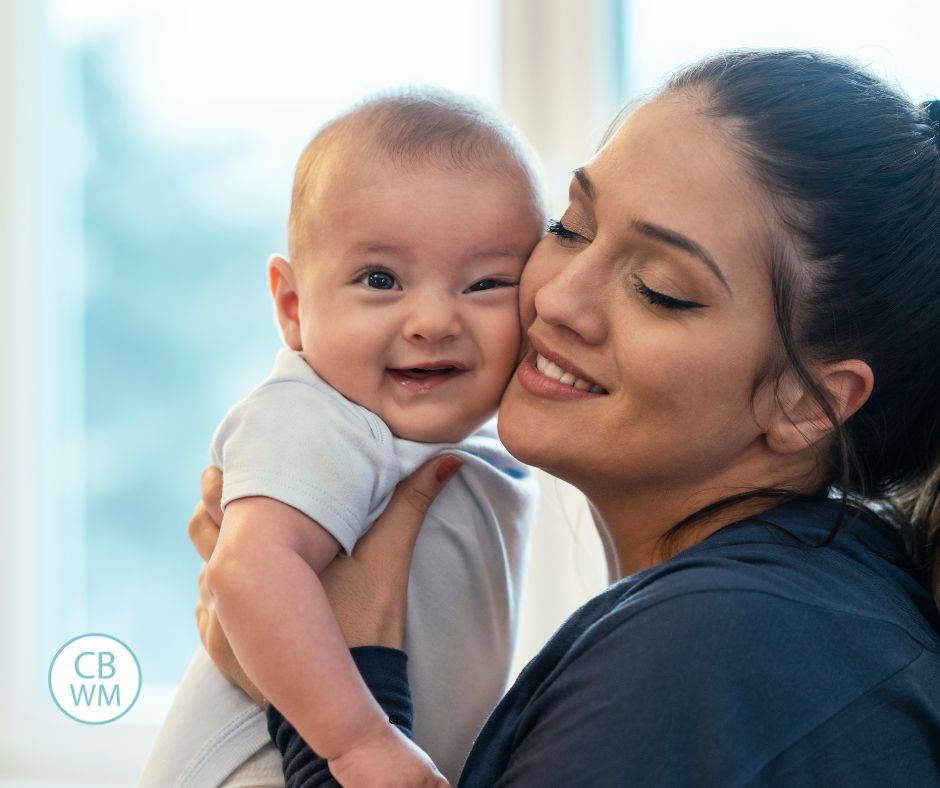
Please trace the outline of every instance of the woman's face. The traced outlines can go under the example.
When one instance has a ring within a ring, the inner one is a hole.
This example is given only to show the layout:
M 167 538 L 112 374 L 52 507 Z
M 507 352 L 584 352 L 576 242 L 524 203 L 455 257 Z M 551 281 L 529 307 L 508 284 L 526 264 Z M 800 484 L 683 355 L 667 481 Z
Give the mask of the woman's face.
M 612 139 L 572 180 L 568 209 L 534 251 L 523 275 L 520 293 L 523 325 L 528 327 L 528 351 L 507 389 L 500 409 L 500 435 L 511 453 L 594 494 L 666 493 L 673 496 L 753 482 L 752 477 L 766 456 L 760 424 L 772 398 L 754 390 L 767 368 L 775 330 L 768 263 L 768 224 L 761 212 L 760 193 L 714 124 L 697 113 L 692 97 L 667 94 L 633 112 Z

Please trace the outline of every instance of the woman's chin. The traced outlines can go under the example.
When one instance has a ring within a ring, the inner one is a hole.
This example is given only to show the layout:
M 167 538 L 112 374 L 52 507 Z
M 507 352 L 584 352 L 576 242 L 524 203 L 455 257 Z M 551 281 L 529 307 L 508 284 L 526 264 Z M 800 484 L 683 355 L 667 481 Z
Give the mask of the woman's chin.
M 502 399 L 498 413 L 497 427 L 500 440 L 508 451 L 520 462 L 547 470 L 546 466 L 558 458 L 557 443 L 546 433 L 545 426 L 537 413 L 527 404 L 519 383 L 513 378 Z

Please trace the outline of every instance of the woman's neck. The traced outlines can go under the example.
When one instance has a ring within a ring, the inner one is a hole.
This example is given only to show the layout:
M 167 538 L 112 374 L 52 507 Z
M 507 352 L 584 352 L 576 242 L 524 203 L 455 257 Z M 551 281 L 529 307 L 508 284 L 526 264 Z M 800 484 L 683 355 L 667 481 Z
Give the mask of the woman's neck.
M 610 582 L 659 564 L 704 540 L 725 526 L 768 510 L 779 503 L 779 497 L 755 497 L 732 503 L 700 518 L 695 519 L 674 533 L 675 526 L 712 504 L 751 490 L 768 489 L 808 492 L 819 485 L 804 474 L 776 474 L 764 473 L 753 479 L 712 479 L 707 485 L 697 484 L 695 491 L 682 490 L 673 485 L 666 489 L 647 488 L 642 491 L 580 486 L 587 496 L 606 555 Z
M 672 528 L 695 510 L 666 512 L 660 501 L 653 501 L 647 507 L 634 500 L 628 510 L 612 501 L 592 499 L 591 506 L 607 560 L 609 581 L 613 582 L 636 572 L 660 564 L 673 555 L 700 542 L 725 525 L 740 518 L 735 516 L 730 519 L 723 517 L 693 524 L 688 529 L 680 530 L 671 540 L 665 538 Z

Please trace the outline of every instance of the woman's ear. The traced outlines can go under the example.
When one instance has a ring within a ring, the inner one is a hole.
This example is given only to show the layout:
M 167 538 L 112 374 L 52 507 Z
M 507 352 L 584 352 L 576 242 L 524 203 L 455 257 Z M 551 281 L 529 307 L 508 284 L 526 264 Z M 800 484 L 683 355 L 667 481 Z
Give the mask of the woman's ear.
M 825 412 L 799 379 L 791 373 L 787 373 L 778 388 L 777 409 L 765 434 L 768 445 L 774 451 L 787 454 L 801 451 L 812 446 L 833 432 L 833 426 Z M 839 423 L 843 423 L 867 401 L 873 389 L 874 376 L 869 365 L 864 361 L 854 359 L 824 364 L 816 369 L 817 381 Z
M 292 349 L 297 351 L 302 350 L 299 299 L 295 272 L 288 261 L 279 255 L 272 255 L 268 263 L 269 285 L 275 303 L 278 323 L 285 343 Z

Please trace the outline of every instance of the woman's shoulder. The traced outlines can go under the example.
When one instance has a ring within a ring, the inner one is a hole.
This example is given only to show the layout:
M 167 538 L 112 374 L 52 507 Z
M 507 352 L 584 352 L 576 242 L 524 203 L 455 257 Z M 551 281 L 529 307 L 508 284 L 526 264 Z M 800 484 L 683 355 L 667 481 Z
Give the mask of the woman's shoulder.
M 940 619 L 928 592 L 911 573 L 894 544 L 870 524 L 859 523 L 821 547 L 826 531 L 828 506 L 795 510 L 737 524 L 662 564 L 619 581 L 581 610 L 580 636 L 570 643 L 569 659 L 599 649 L 615 654 L 622 650 L 619 644 L 643 643 L 643 655 L 673 670 L 710 673 L 733 666 L 771 664 L 797 672 L 824 674 L 851 656 L 856 678 L 870 670 L 872 677 L 888 675 L 924 650 L 940 656 Z
M 904 619 L 918 616 L 915 604 L 905 603 L 904 572 L 854 554 L 855 545 L 835 539 L 825 548 L 804 547 L 767 522 L 741 523 L 660 565 L 622 580 L 588 602 L 565 623 L 521 675 L 484 730 L 490 734 L 510 724 L 516 741 L 526 742 L 512 757 L 520 775 L 533 763 L 548 760 L 561 776 L 568 763 L 584 766 L 583 751 L 597 756 L 592 761 L 615 764 L 625 781 L 652 784 L 702 782 L 715 785 L 742 782 L 741 775 L 760 776 L 768 766 L 826 771 L 813 753 L 819 731 L 840 742 L 831 750 L 837 761 L 887 719 L 883 710 L 907 703 L 907 722 L 890 719 L 923 748 L 923 726 L 940 731 L 940 704 L 923 688 L 935 686 L 940 670 L 936 632 L 926 623 L 919 629 Z M 568 760 L 551 755 L 569 738 Z M 803 519 L 796 517 L 786 524 L 798 530 Z M 893 596 L 887 603 L 866 598 Z
M 676 570 L 688 575 L 671 589 L 656 589 L 652 584 L 629 595 L 614 587 L 605 609 L 596 609 L 548 670 L 521 678 L 524 699 L 517 739 L 531 738 L 533 752 L 540 740 L 535 734 L 543 724 L 561 732 L 545 739 L 539 757 L 565 737 L 585 728 L 592 731 L 578 745 L 646 784 L 741 783 L 747 774 L 758 783 L 786 784 L 787 779 L 771 780 L 784 772 L 798 782 L 849 762 L 858 745 L 869 754 L 886 724 L 905 732 L 911 758 L 923 760 L 925 742 L 940 729 L 940 707 L 934 687 L 940 676 L 940 656 L 891 623 L 855 618 L 829 606 L 777 592 L 738 567 L 703 564 Z
M 731 525 L 691 549 L 658 566 L 625 579 L 607 591 L 611 619 L 626 624 L 652 607 L 669 608 L 668 622 L 695 628 L 714 624 L 716 617 L 727 626 L 736 622 L 746 629 L 751 618 L 761 619 L 772 613 L 783 621 L 802 621 L 807 630 L 838 620 L 850 632 L 866 621 L 869 629 L 882 625 L 935 650 L 940 650 L 940 616 L 933 600 L 904 551 L 900 538 L 881 523 L 869 517 L 851 516 L 832 538 L 838 502 L 820 501 L 779 507 L 762 516 Z M 736 611 L 734 621 L 724 622 L 731 610 Z M 690 610 L 688 619 L 681 613 Z

